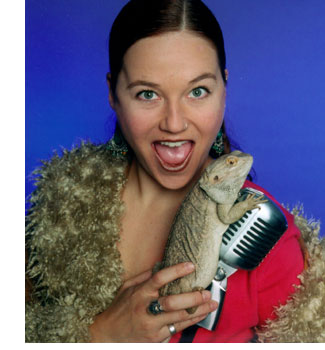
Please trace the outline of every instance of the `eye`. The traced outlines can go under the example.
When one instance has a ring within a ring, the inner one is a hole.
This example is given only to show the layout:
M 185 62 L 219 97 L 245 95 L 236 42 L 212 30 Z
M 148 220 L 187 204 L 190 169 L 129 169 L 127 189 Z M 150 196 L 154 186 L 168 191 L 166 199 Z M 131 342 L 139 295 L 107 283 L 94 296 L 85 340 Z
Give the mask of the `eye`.
M 137 93 L 136 97 L 140 99 L 140 100 L 149 101 L 155 100 L 159 98 L 158 97 L 156 93 L 154 91 L 150 90 L 144 90 L 138 93 Z
M 226 161 L 228 165 L 233 165 L 237 164 L 238 161 L 236 157 L 228 157 Z
M 206 97 L 210 92 L 207 88 L 203 87 L 197 87 L 190 92 L 189 97 L 196 99 L 200 99 Z

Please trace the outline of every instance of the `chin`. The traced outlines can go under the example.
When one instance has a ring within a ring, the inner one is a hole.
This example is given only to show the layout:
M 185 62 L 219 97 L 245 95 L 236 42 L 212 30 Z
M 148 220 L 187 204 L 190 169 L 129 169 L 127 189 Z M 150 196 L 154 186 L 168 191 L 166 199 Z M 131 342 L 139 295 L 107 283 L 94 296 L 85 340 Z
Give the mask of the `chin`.
M 189 167 L 185 170 L 181 172 L 167 172 L 163 171 L 163 175 L 159 170 L 157 175 L 153 171 L 152 176 L 160 185 L 166 189 L 171 190 L 181 190 L 187 187 L 192 185 L 194 181 L 198 180 L 201 173 L 202 172 L 197 170 L 198 168 L 202 169 L 204 168 L 202 165 L 195 169 L 192 169 Z
M 139 163 L 141 164 L 144 171 L 156 182 L 162 187 L 168 190 L 181 190 L 192 185 L 198 179 L 208 163 L 210 158 L 207 153 L 205 157 L 202 153 L 200 158 L 193 152 L 186 162 L 180 167 L 175 167 L 171 168 L 163 164 L 161 160 L 157 156 L 153 157 L 150 154 L 147 158 L 143 157 Z

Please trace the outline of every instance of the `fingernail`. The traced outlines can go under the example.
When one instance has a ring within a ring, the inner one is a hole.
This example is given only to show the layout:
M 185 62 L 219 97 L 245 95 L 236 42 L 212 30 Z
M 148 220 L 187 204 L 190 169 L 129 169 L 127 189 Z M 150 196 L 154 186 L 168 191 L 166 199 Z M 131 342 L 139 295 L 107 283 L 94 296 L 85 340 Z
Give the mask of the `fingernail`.
M 193 271 L 195 267 L 193 263 L 191 262 L 187 262 L 185 265 L 186 270 L 189 271 Z
M 212 300 L 211 300 L 209 304 L 209 305 L 212 310 L 216 310 L 218 307 L 218 303 L 216 301 Z
M 210 299 L 211 297 L 211 293 L 209 291 L 205 290 L 203 291 L 202 292 L 202 296 L 204 301 L 206 301 Z

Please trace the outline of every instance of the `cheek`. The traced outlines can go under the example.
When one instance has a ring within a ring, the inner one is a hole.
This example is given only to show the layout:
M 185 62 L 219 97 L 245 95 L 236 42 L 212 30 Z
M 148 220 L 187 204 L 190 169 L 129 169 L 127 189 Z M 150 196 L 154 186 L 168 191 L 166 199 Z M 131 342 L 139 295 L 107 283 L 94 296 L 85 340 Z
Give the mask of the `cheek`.
M 202 119 L 198 126 L 201 131 L 201 135 L 204 135 L 204 138 L 206 147 L 210 147 L 214 141 L 222 125 L 224 114 L 224 104 L 217 103 L 209 106 L 209 109 L 207 105 L 204 112 L 202 110 L 202 117 L 204 114 L 204 119 Z
M 205 129 L 208 133 L 214 133 L 219 130 L 223 121 L 224 113 L 224 103 L 217 103 L 206 106 L 206 107 L 204 111 L 202 111 L 202 115 L 204 115 L 204 122 L 202 122 L 201 127 Z
M 124 135 L 127 139 L 130 144 L 132 144 L 132 141 L 138 139 L 147 132 L 150 127 L 149 122 L 150 118 L 146 118 L 148 117 L 142 113 L 139 113 L 135 110 L 131 108 L 120 108 L 116 110 L 116 114 Z

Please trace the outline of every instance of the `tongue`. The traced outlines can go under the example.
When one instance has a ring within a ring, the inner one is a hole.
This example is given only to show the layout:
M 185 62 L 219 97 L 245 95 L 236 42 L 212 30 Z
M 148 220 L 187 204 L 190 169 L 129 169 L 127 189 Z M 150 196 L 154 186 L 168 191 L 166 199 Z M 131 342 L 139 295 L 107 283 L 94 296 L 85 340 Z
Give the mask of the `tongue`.
M 191 150 L 191 144 L 190 142 L 186 142 L 186 143 L 178 147 L 169 147 L 156 142 L 155 146 L 156 152 L 157 152 L 162 161 L 171 165 L 177 165 L 183 163 L 189 154 Z

